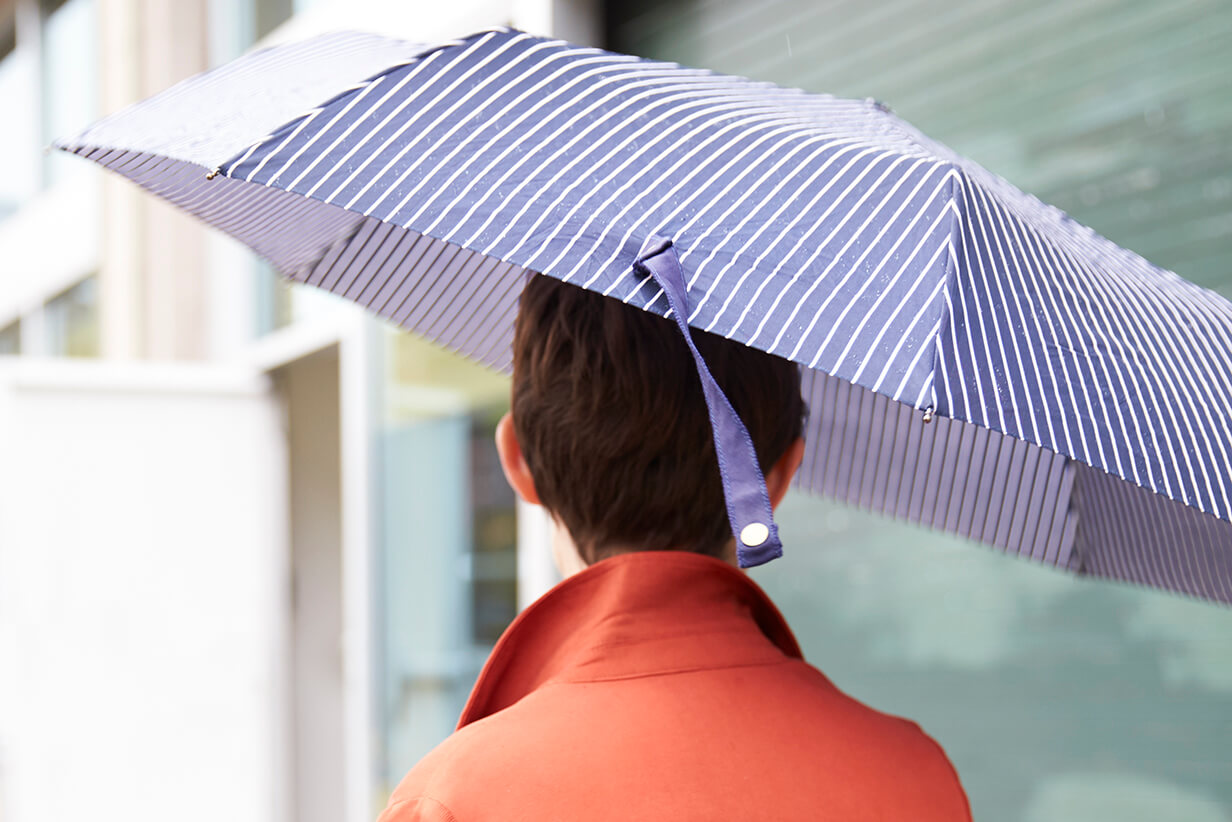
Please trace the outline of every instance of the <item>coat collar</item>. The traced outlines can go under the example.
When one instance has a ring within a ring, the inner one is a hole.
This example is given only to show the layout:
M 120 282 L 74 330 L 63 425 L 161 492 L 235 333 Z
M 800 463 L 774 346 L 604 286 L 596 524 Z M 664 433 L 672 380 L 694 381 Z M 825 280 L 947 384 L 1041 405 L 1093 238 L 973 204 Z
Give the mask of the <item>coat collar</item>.
M 745 574 L 720 560 L 689 552 L 646 551 L 623 554 L 601 561 L 564 581 L 522 612 L 500 638 L 478 679 L 459 722 L 459 728 L 506 708 L 548 682 L 580 682 L 620 679 L 684 671 L 772 663 L 803 656 L 785 620 L 762 590 Z

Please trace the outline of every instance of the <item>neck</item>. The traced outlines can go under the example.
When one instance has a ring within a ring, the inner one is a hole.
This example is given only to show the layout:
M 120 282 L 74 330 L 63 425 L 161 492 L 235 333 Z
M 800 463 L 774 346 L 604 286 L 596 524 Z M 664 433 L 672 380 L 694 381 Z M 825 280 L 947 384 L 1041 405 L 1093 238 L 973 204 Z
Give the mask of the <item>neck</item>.
M 563 580 L 589 567 L 568 530 L 556 518 L 552 516 L 552 548 L 554 563 Z M 639 552 L 643 549 L 635 545 L 614 544 L 605 546 L 601 559 Z M 725 544 L 722 553 L 715 558 L 739 569 L 734 537 Z

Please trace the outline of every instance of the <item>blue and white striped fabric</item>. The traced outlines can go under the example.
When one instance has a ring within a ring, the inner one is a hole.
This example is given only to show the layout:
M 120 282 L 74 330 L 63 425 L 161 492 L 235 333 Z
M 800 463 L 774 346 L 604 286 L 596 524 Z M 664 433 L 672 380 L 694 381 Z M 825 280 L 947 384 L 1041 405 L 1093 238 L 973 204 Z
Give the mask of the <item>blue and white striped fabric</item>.
M 640 246 L 651 235 L 671 237 L 689 280 L 690 324 L 800 363 L 812 413 L 801 486 L 902 518 L 944 529 L 1075 572 L 1122 579 L 1232 603 L 1232 304 L 1126 251 L 921 134 L 883 108 L 495 29 L 432 49 L 346 34 L 252 55 L 104 121 L 60 146 L 99 161 L 253 246 L 289 277 L 339 293 L 408 329 L 499 368 L 506 368 L 517 298 L 526 270 L 536 270 L 662 314 L 665 297 L 631 269 Z

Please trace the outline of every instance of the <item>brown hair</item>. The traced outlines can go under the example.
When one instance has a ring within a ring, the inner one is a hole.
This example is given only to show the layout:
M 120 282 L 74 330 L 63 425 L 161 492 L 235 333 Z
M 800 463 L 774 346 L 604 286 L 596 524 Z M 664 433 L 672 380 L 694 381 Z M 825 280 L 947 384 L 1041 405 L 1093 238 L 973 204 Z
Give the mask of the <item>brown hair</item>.
M 512 414 L 515 432 L 542 504 L 568 529 L 587 564 L 595 562 L 617 545 L 647 550 L 681 549 L 719 556 L 731 537 L 705 400 L 693 361 L 676 326 L 664 318 L 543 275 L 533 275 L 522 292 L 514 339 Z M 798 367 L 791 362 L 709 333 L 693 330 L 693 338 L 712 373 L 748 429 L 763 470 L 769 470 L 801 433 L 804 412 Z

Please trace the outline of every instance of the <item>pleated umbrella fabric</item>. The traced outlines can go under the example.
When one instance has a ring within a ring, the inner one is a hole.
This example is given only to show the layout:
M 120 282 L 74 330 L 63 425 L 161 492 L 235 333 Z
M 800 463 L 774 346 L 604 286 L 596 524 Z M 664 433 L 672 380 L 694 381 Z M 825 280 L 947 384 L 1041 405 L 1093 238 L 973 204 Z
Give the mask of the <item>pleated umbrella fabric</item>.
M 665 315 L 665 296 L 631 266 L 645 239 L 670 237 L 689 279 L 690 324 L 790 359 L 802 365 L 811 415 L 800 486 L 886 514 L 953 532 L 1058 567 L 1232 602 L 1232 303 L 1132 254 L 918 132 L 877 102 L 845 100 L 500 30 L 429 48 L 359 35 L 335 35 L 251 55 L 101 122 L 60 147 L 94 159 L 248 243 L 290 278 L 346 296 L 401 326 L 497 368 L 508 368 L 517 296 L 528 271 L 538 271 Z

